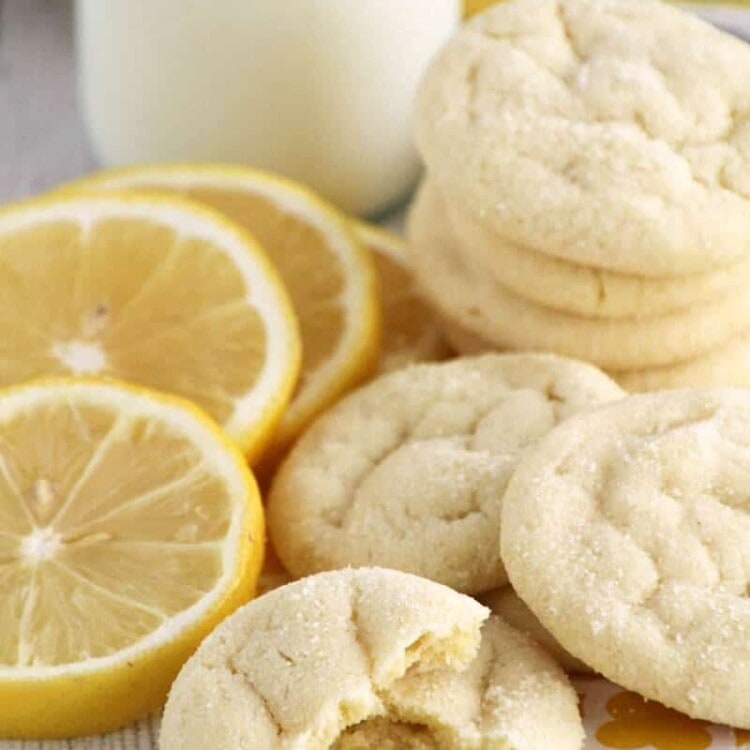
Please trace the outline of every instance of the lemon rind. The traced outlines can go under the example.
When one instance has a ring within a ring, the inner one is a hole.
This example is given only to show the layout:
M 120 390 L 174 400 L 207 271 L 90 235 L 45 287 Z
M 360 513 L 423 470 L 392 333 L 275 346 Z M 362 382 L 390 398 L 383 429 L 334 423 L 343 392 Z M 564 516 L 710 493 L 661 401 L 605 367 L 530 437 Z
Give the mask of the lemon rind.
M 222 478 L 235 477 L 229 490 L 236 504 L 222 552 L 224 573 L 198 602 L 172 617 L 155 630 L 132 645 L 109 656 L 53 667 L 0 667 L 0 735 L 17 738 L 61 738 L 113 730 L 145 716 L 160 707 L 179 668 L 216 624 L 254 596 L 263 564 L 265 532 L 264 516 L 257 483 L 236 445 L 199 407 L 181 398 L 129 384 L 92 378 L 62 378 L 54 377 L 0 390 L 0 422 L 24 409 L 63 397 L 127 410 L 129 414 L 150 416 L 178 427 L 181 433 L 201 446 L 204 459 Z
M 183 198 L 155 196 L 129 193 L 98 195 L 56 194 L 19 203 L 0 210 L 0 235 L 36 225 L 43 221 L 76 221 L 86 230 L 94 221 L 116 217 L 144 219 L 165 225 L 183 235 L 207 239 L 230 258 L 249 286 L 249 299 L 265 323 L 267 336 L 267 357 L 260 377 L 247 394 L 237 401 L 232 416 L 222 425 L 251 461 L 260 454 L 281 419 L 293 393 L 300 371 L 302 354 L 298 324 L 292 303 L 278 273 L 258 243 L 250 234 L 226 219 L 222 214 Z
M 298 392 L 281 420 L 266 459 L 282 452 L 307 427 L 310 422 L 348 390 L 365 381 L 376 370 L 382 336 L 382 312 L 380 308 L 379 278 L 365 246 L 348 220 L 313 191 L 286 178 L 255 169 L 230 165 L 209 164 L 173 163 L 171 164 L 130 166 L 103 171 L 65 186 L 64 191 L 130 190 L 154 184 L 168 184 L 178 189 L 198 186 L 249 191 L 266 196 L 287 211 L 312 224 L 328 239 L 332 250 L 336 253 L 346 274 L 347 286 L 343 301 L 347 314 L 347 326 L 341 338 L 337 354 L 315 372 L 315 379 L 307 382 L 304 391 Z

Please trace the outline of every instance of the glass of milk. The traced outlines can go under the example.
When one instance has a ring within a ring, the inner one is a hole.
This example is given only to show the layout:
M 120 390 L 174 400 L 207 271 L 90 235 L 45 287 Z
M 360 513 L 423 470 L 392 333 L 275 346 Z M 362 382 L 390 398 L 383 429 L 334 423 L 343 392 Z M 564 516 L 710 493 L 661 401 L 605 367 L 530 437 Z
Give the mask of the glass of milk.
M 412 101 L 421 72 L 461 19 L 462 0 L 77 0 L 77 39 L 81 101 L 94 149 L 105 166 L 142 162 L 186 160 L 241 163 L 282 173 L 315 187 L 340 206 L 355 213 L 370 216 L 384 212 L 404 198 L 417 179 L 419 166 L 411 137 L 410 118 Z

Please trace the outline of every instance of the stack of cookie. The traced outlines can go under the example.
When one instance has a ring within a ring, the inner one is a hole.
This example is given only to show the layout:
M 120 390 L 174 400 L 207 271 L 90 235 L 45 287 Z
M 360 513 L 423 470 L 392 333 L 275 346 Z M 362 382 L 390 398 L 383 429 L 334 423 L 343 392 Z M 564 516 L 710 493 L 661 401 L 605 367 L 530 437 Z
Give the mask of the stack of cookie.
M 442 316 L 453 343 L 463 352 L 489 348 L 552 351 L 590 361 L 609 371 L 626 389 L 648 390 L 671 386 L 750 383 L 750 246 L 750 46 L 675 8 L 650 0 L 515 0 L 499 5 L 471 21 L 443 50 L 423 81 L 417 104 L 416 131 L 428 172 L 410 217 L 411 250 L 420 286 Z

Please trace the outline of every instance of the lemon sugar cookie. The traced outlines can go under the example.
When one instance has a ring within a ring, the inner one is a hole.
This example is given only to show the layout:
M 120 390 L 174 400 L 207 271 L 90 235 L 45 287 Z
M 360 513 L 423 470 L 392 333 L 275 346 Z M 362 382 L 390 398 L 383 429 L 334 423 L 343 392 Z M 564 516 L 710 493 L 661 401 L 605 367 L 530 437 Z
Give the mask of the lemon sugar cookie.
M 420 85 L 415 118 L 418 144 L 434 181 L 464 198 L 486 225 L 514 244 L 574 263 L 617 272 L 659 277 L 708 272 L 748 257 L 750 241 L 750 46 L 675 7 L 652 0 L 516 0 L 499 4 L 468 22 L 438 55 Z
M 707 303 L 667 314 L 637 319 L 605 319 L 566 314 L 536 304 L 507 290 L 475 263 L 471 264 L 456 251 L 457 241 L 444 214 L 432 204 L 433 193 L 421 190 L 411 210 L 409 220 L 410 254 L 421 289 L 443 316 L 455 322 L 496 347 L 517 350 L 549 351 L 592 362 L 603 368 L 622 371 L 670 365 L 696 357 L 726 342 L 746 329 L 750 314 L 750 296 L 741 291 L 719 297 Z
M 299 441 L 275 478 L 270 494 L 267 514 L 271 539 L 284 566 L 295 576 L 348 566 L 379 565 L 418 574 L 470 594 L 489 590 L 508 582 L 498 551 L 500 508 L 504 489 L 520 455 L 561 420 L 580 411 L 625 395 L 610 379 L 590 365 L 547 355 L 492 355 L 437 364 L 418 365 L 382 377 L 354 393 L 323 415 Z
M 402 573 L 375 568 L 319 574 L 269 593 L 228 619 L 206 640 L 175 682 L 165 711 L 160 742 L 161 750 L 275 750 L 292 746 L 301 750 L 356 750 L 362 748 L 427 750 L 435 748 L 505 750 L 578 750 L 584 741 L 575 693 L 555 662 L 524 636 L 488 614 L 478 603 L 445 587 Z
M 522 459 L 504 497 L 500 548 L 513 587 L 562 646 L 614 682 L 693 717 L 750 729 L 750 526 L 750 391 L 735 389 L 667 391 L 632 397 L 571 419 L 553 431 Z
M 457 239 L 455 247 L 458 254 L 489 274 L 511 292 L 540 306 L 587 317 L 617 319 L 654 316 L 701 305 L 726 294 L 736 294 L 750 284 L 750 258 L 703 273 L 661 277 L 618 273 L 574 263 L 514 244 L 481 223 L 460 200 L 428 183 L 424 188 L 435 195 L 430 201 L 448 218 L 453 236 Z
M 496 615 L 500 617 L 512 627 L 526 634 L 544 649 L 567 673 L 576 674 L 593 674 L 593 670 L 581 661 L 567 652 L 541 624 L 534 614 L 515 592 L 511 586 L 505 586 L 480 596 L 480 601 L 488 607 Z
M 671 366 L 624 372 L 611 372 L 611 376 L 627 391 L 637 392 L 688 387 L 736 386 L 745 387 L 750 386 L 750 333 L 746 332 L 701 357 Z

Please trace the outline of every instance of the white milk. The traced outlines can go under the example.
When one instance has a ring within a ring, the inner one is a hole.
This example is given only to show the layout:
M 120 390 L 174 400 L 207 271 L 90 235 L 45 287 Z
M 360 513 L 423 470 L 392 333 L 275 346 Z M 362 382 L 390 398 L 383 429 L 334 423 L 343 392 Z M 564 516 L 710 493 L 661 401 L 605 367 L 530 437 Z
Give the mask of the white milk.
M 462 0 L 76 0 L 81 101 L 95 150 L 107 166 L 147 161 L 196 160 L 239 162 L 283 173 L 314 186 L 344 208 L 360 214 L 379 213 L 403 198 L 418 177 L 418 160 L 411 140 L 410 115 L 414 93 L 423 68 L 459 22 Z

